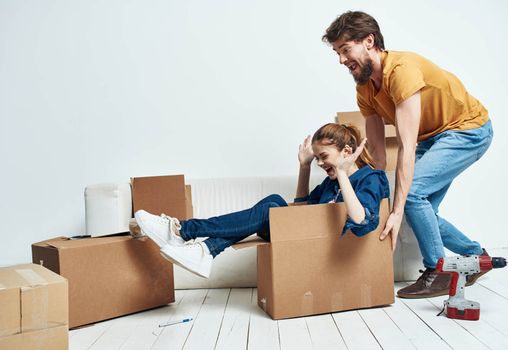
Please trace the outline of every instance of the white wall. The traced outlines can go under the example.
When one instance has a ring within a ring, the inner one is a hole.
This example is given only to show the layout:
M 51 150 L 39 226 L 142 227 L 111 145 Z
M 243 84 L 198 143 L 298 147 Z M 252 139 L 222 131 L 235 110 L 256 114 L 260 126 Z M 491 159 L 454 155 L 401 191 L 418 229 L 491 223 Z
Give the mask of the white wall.
M 84 187 L 91 183 L 126 181 L 132 176 L 183 173 L 190 178 L 259 175 L 289 175 L 297 172 L 296 147 L 304 136 L 334 117 L 336 111 L 356 110 L 353 80 L 320 38 L 335 16 L 349 9 L 363 10 L 378 18 L 388 49 L 417 51 L 460 77 L 470 92 L 488 106 L 497 135 L 487 155 L 456 180 L 442 206 L 442 213 L 486 247 L 507 247 L 508 241 L 503 222 L 508 194 L 505 179 L 508 122 L 504 105 L 508 95 L 506 62 L 507 3 L 500 0 L 480 3 L 476 1 L 305 1 L 239 0 L 139 1 L 0 0 L 0 148 L 2 163 L 0 170 L 1 222 L 0 265 L 30 261 L 30 243 L 59 235 L 83 234 L 84 230 Z

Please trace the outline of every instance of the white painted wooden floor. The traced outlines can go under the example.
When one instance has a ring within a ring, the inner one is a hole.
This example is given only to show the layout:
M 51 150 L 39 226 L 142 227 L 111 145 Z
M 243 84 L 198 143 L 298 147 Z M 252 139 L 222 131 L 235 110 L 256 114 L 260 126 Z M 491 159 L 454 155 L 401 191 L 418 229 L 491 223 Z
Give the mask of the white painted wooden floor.
M 238 349 L 347 349 L 351 350 L 384 349 L 454 349 L 459 350 L 508 349 L 508 267 L 491 271 L 474 285 L 466 289 L 466 298 L 481 303 L 480 321 L 459 321 L 437 316 L 446 297 L 415 300 L 396 299 L 395 304 L 386 307 L 275 321 L 271 320 L 257 305 L 257 290 L 249 288 L 185 290 L 176 290 L 176 302 L 164 307 L 99 323 L 85 328 L 70 331 L 70 350 L 91 349 Z M 193 317 L 192 322 L 159 328 L 158 324 L 171 320 L 183 319 Z M 489 252 L 491 255 L 508 257 L 508 248 Z M 407 285 L 399 282 L 396 289 Z

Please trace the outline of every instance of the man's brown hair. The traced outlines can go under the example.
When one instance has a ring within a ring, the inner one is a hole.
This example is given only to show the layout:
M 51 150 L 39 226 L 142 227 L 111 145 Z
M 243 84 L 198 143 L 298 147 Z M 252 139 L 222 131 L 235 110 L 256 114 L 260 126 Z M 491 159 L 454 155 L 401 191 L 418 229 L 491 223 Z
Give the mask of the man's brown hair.
M 349 11 L 339 16 L 327 29 L 325 34 L 322 36 L 322 40 L 331 44 L 339 39 L 347 41 L 352 40 L 359 41 L 364 39 L 371 33 L 374 37 L 374 46 L 380 50 L 384 50 L 384 40 L 377 22 L 374 18 L 366 13 L 359 11 Z

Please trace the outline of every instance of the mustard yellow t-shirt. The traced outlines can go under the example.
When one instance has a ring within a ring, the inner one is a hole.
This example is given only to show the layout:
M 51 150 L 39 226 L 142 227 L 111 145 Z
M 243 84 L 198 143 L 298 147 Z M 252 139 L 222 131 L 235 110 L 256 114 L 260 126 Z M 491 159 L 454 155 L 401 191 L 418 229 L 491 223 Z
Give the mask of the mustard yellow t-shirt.
M 383 71 L 382 85 L 379 91 L 375 89 L 371 79 L 366 85 L 357 85 L 357 101 L 361 112 L 365 117 L 376 114 L 383 118 L 387 124 L 395 124 L 395 106 L 419 91 L 421 95 L 421 116 L 418 137 L 418 141 L 427 139 L 447 130 L 467 130 L 479 127 L 488 122 L 488 112 L 480 102 L 468 93 L 459 79 L 451 73 L 444 70 L 425 58 L 417 54 L 409 52 L 383 51 L 381 56 Z

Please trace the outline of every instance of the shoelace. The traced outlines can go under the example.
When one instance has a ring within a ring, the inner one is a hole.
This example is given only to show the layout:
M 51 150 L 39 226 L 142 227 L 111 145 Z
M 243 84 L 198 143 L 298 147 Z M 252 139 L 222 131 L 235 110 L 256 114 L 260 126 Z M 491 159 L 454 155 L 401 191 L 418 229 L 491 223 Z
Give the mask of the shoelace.
M 181 225 L 178 219 L 167 215 L 163 213 L 160 215 L 161 219 L 165 222 L 169 222 L 172 225 L 179 230 L 181 229 Z
M 420 269 L 419 272 L 422 273 L 418 280 L 424 278 L 427 283 L 429 281 L 428 277 L 431 273 L 435 271 L 436 270 L 432 270 L 426 269 L 425 271 Z M 444 301 L 444 303 L 443 307 L 440 311 L 436 316 L 440 316 L 443 315 L 446 307 L 446 301 Z
M 171 217 L 166 215 L 167 214 L 162 213 L 158 218 L 158 221 L 161 223 L 165 224 L 170 222 Z
M 178 219 L 167 215 L 163 213 L 160 216 L 161 220 L 163 220 L 162 223 L 169 223 L 170 227 L 172 226 L 176 228 L 179 232 L 181 229 L 181 225 Z M 196 244 L 196 239 L 191 239 L 193 240 L 185 241 L 184 244 L 185 246 L 194 244 L 195 242 Z
M 202 250 L 204 248 L 200 245 L 202 244 L 196 243 L 192 243 L 186 242 L 186 243 L 183 247 L 187 249 L 194 249 L 195 246 L 199 245 Z
M 427 282 L 431 281 L 430 280 L 430 278 L 429 278 L 432 272 L 434 272 L 434 270 L 428 270 L 430 269 L 422 270 L 420 268 L 419 272 L 422 273 L 418 280 L 423 279 Z
M 203 246 L 204 243 L 198 242 L 195 241 L 197 240 L 193 240 L 193 243 L 187 242 L 186 243 L 183 247 L 185 249 L 199 249 L 194 247 L 197 246 L 195 245 L 199 246 L 200 249 L 201 247 L 201 258 L 202 260 L 205 255 L 205 250 Z

